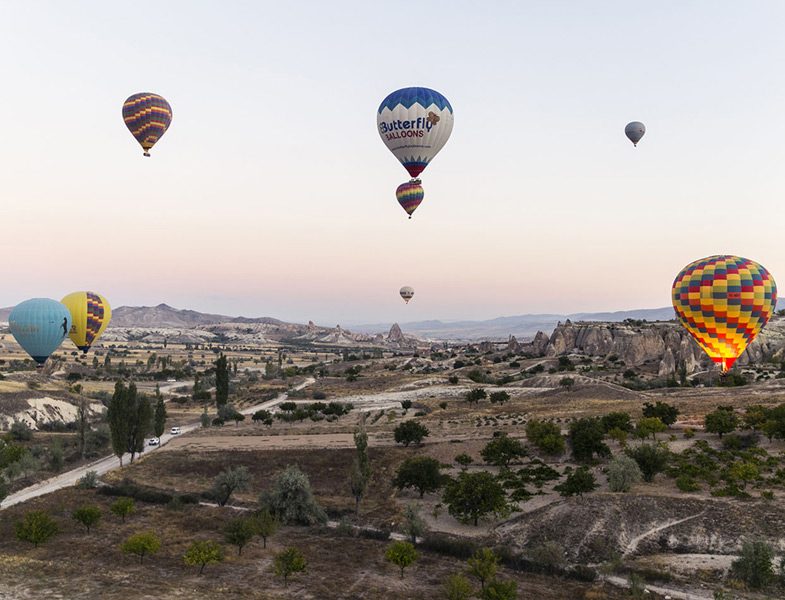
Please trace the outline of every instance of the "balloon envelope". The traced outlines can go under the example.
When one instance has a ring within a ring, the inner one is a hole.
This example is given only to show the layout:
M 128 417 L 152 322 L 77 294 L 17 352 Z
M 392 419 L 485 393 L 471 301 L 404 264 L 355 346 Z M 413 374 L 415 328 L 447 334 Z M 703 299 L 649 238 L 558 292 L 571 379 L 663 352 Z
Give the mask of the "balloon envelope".
M 424 192 L 420 179 L 415 179 L 402 184 L 396 189 L 396 197 L 399 203 L 409 216 L 409 218 L 421 203 L 424 197 Z
M 132 95 L 123 104 L 122 112 L 124 121 L 129 130 L 143 149 L 145 156 L 149 156 L 149 151 L 164 134 L 172 122 L 172 109 L 168 102 L 161 96 L 153 93 L 146 92 Z
M 678 319 L 712 360 L 720 365 L 723 372 L 727 371 L 768 321 L 776 307 L 777 291 L 774 279 L 764 267 L 753 261 L 736 256 L 724 255 L 715 255 L 690 263 L 677 276 L 672 287 L 672 301 Z
M 77 347 L 86 354 L 93 343 L 105 330 L 111 318 L 111 308 L 107 300 L 99 294 L 87 291 L 72 293 L 63 298 L 61 302 L 70 312 L 72 323 L 69 333 L 71 339 Z
M 22 302 L 13 309 L 9 316 L 9 329 L 20 346 L 39 364 L 43 364 L 50 355 L 59 347 L 71 328 L 71 317 L 69 311 L 63 304 L 52 299 L 44 298 L 36 298 Z
M 646 131 L 645 125 L 640 122 L 635 121 L 628 123 L 625 127 L 625 134 L 636 147 L 637 144 L 641 139 L 644 135 Z
M 386 146 L 404 166 L 412 178 L 416 178 L 442 148 L 450 136 L 453 126 L 453 109 L 445 97 L 438 92 L 428 88 L 412 87 L 398 90 L 387 96 L 382 102 L 377 112 L 377 126 L 381 137 Z
M 407 304 L 413 297 L 414 293 L 414 289 L 409 286 L 403 286 L 400 290 L 400 294 L 401 296 Z

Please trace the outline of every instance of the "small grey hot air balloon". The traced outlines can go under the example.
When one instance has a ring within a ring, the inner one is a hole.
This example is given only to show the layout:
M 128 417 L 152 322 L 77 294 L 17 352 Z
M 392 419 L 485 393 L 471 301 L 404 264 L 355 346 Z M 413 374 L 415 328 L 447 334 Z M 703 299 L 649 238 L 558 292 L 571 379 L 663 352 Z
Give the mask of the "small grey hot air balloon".
M 637 144 L 645 134 L 646 129 L 644 124 L 638 121 L 634 121 L 627 124 L 625 128 L 625 134 L 636 147 Z
M 409 286 L 405 286 L 400 289 L 400 294 L 401 296 L 407 304 L 413 297 L 414 293 L 414 289 Z

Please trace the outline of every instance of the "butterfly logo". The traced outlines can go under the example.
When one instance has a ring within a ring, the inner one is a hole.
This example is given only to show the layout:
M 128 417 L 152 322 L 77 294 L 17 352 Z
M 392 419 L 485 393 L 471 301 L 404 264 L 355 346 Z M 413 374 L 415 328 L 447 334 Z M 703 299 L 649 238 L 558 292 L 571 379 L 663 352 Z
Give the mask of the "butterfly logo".
M 429 111 L 428 114 L 427 118 L 427 122 L 432 125 L 432 126 L 436 124 L 440 121 L 440 117 L 438 115 L 431 111 Z

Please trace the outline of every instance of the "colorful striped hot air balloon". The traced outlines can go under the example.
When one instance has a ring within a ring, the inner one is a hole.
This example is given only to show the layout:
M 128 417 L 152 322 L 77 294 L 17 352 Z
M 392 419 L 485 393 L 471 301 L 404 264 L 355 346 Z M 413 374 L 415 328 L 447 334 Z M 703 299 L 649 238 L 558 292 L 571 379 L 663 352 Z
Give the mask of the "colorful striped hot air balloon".
M 736 256 L 714 255 L 694 262 L 686 266 L 677 276 L 672 287 L 672 301 L 678 319 L 712 360 L 720 365 L 723 372 L 727 371 L 769 320 L 776 307 L 777 291 L 774 279 L 764 267 L 753 261 Z
M 124 121 L 127 127 L 144 151 L 144 156 L 150 156 L 149 151 L 166 132 L 172 122 L 172 109 L 168 102 L 161 96 L 153 93 L 146 92 L 132 95 L 124 102 L 122 112 Z
M 435 90 L 419 87 L 412 87 L 398 90 L 388 95 L 382 102 L 377 111 L 377 125 L 381 138 L 388 148 L 403 165 L 412 178 L 417 178 L 449 139 L 453 126 L 453 110 L 447 99 Z
M 396 197 L 399 203 L 409 216 L 410 220 L 413 213 L 421 203 L 424 197 L 424 192 L 420 179 L 412 179 L 411 181 L 401 184 L 396 190 Z
M 12 310 L 9 316 L 9 329 L 20 346 L 40 365 L 58 348 L 70 330 L 71 326 L 71 316 L 68 310 L 63 304 L 52 299 L 44 298 L 34 298 L 21 303 Z
M 105 330 L 111 318 L 111 308 L 107 300 L 99 294 L 87 291 L 70 293 L 60 301 L 68 308 L 72 318 L 72 325 L 69 332 L 69 336 L 76 346 L 86 354 L 92 345 Z

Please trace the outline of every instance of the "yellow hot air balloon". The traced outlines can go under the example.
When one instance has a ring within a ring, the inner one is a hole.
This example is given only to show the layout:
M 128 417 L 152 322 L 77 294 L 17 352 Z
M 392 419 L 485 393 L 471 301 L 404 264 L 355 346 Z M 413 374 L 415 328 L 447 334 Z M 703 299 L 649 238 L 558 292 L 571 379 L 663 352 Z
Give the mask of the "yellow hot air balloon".
M 776 307 L 777 297 L 776 283 L 770 273 L 761 264 L 737 256 L 715 255 L 691 263 L 684 268 L 675 279 L 672 288 L 672 301 L 677 315 L 682 324 L 711 359 L 720 365 L 723 372 L 727 371 L 769 320 Z
M 67 307 L 71 314 L 72 322 L 69 336 L 76 346 L 86 354 L 91 346 L 105 330 L 111 318 L 111 308 L 107 300 L 99 294 L 88 291 L 81 291 L 72 293 L 64 297 L 61 302 Z

